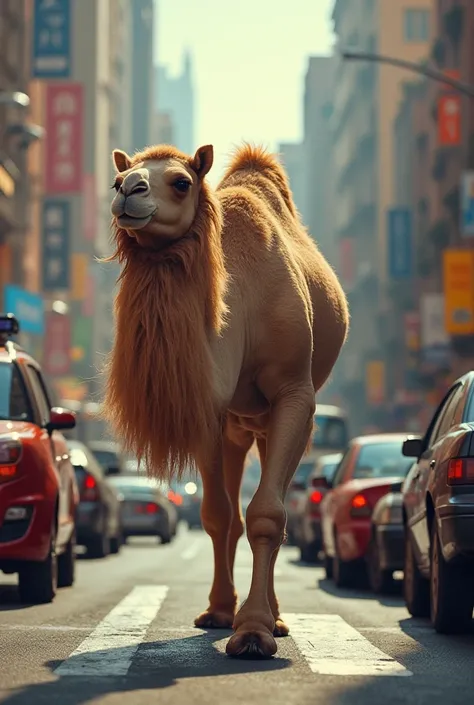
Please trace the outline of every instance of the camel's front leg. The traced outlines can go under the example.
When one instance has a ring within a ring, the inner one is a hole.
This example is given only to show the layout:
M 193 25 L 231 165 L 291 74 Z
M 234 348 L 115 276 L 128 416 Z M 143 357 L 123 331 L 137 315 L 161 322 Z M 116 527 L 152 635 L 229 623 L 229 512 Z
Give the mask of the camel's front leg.
M 276 653 L 277 647 L 273 634 L 276 625 L 269 599 L 269 580 L 275 553 L 283 541 L 286 517 L 284 499 L 288 485 L 304 452 L 312 427 L 315 404 L 313 386 L 309 383 L 288 389 L 273 401 L 267 440 L 267 455 L 259 487 L 247 511 L 247 532 L 253 555 L 253 571 L 249 597 L 237 614 L 234 623 L 235 633 L 227 643 L 227 653 L 232 656 L 270 657 Z

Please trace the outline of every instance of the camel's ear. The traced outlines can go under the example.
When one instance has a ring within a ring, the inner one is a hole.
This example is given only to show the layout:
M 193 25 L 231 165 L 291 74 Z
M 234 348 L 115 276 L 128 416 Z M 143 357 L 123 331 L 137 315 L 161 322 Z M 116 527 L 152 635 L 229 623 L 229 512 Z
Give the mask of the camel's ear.
M 194 170 L 197 174 L 200 179 L 203 179 L 210 170 L 212 166 L 213 162 L 213 145 L 206 145 L 199 148 L 196 152 L 194 157 L 192 166 Z
M 118 172 L 122 172 L 128 170 L 131 166 L 131 160 L 129 156 L 123 151 L 116 148 L 113 152 L 113 161 L 116 168 Z

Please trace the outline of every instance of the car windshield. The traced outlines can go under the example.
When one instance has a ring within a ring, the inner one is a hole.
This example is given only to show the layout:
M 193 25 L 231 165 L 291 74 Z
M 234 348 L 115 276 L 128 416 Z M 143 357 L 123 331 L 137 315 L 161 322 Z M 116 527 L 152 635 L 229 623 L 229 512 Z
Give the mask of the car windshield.
M 332 462 L 323 464 L 321 468 L 321 470 L 319 474 L 324 477 L 328 480 L 332 479 L 337 468 L 339 464 L 339 462 L 335 461 L 337 462 Z
M 384 442 L 362 445 L 357 460 L 353 476 L 354 479 L 387 477 L 404 477 L 411 466 L 412 462 L 402 455 L 402 441 L 396 441 Z
M 314 469 L 314 463 L 310 462 L 302 462 L 298 467 L 294 479 L 296 482 L 306 483 L 310 474 Z
M 31 421 L 31 414 L 25 387 L 19 372 L 15 364 L 9 363 L 0 363 L 0 419 L 16 421 Z
M 91 451 L 95 457 L 99 464 L 105 468 L 112 466 L 116 466 L 118 464 L 119 460 L 116 453 L 114 451 L 102 450 L 91 449 Z
M 344 418 L 333 416 L 329 416 L 316 414 L 314 418 L 314 430 L 312 442 L 313 449 L 317 449 L 322 447 L 340 451 L 344 450 L 349 440 L 347 424 Z

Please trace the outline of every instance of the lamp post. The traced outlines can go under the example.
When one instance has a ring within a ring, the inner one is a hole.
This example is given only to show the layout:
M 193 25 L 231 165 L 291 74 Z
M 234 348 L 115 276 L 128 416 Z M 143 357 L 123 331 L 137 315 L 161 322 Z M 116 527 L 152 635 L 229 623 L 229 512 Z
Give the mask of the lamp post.
M 439 70 L 420 64 L 393 57 L 368 52 L 350 51 L 346 50 L 341 53 L 343 60 L 355 60 L 382 63 L 409 70 L 437 81 L 447 84 L 467 96 L 474 98 L 474 86 L 455 79 Z

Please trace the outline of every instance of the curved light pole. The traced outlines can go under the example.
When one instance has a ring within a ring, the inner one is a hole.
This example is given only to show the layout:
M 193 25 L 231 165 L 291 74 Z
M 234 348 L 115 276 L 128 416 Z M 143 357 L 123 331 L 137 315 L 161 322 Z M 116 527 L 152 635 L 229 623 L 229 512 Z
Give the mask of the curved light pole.
M 465 95 L 474 98 L 474 86 L 465 83 L 444 74 L 442 71 L 416 63 L 393 57 L 390 57 L 374 53 L 351 51 L 342 51 L 342 58 L 345 60 L 353 60 L 368 61 L 388 64 L 393 66 L 410 70 L 414 72 L 432 79 L 449 85 Z

